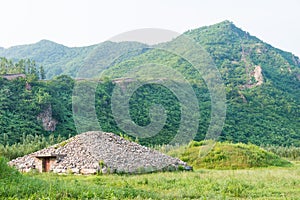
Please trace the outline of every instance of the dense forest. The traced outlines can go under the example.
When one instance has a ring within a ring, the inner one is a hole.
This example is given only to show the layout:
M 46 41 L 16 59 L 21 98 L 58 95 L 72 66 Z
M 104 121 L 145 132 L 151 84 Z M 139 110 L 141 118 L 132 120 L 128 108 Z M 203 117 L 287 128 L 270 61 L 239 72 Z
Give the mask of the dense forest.
M 299 102 L 300 96 L 300 63 L 299 58 L 290 53 L 285 52 L 275 48 L 267 44 L 236 27 L 233 23 L 226 21 L 218 24 L 189 31 L 183 34 L 192 38 L 206 50 L 212 58 L 222 77 L 226 89 L 227 111 L 225 124 L 221 135 L 219 139 L 236 142 L 251 142 L 257 144 L 300 145 L 299 140 L 300 120 L 300 106 Z M 190 63 L 176 55 L 173 55 L 158 48 L 147 51 L 130 59 L 118 63 L 104 71 L 104 75 L 115 78 L 130 77 L 130 73 L 135 72 L 139 76 L 147 76 L 149 68 L 137 73 L 135 67 L 149 62 L 158 64 L 171 66 L 181 73 L 193 86 L 193 88 L 199 100 L 199 94 L 206 94 L 210 100 L 209 92 L 200 74 L 191 67 Z M 202 126 L 198 131 L 196 139 L 203 139 L 201 132 L 206 129 Z M 209 106 L 206 98 L 203 102 L 199 103 L 206 111 Z M 261 70 L 261 80 L 257 79 L 256 72 L 257 68 Z M 177 39 L 163 45 L 173 45 Z
M 74 80 L 67 76 L 63 75 L 48 81 L 35 81 L 30 83 L 31 89 L 26 89 L 26 79 L 20 78 L 13 80 L 7 80 L 1 77 L 1 135 L 0 140 L 2 144 L 11 144 L 22 141 L 27 136 L 48 136 L 52 135 L 67 138 L 77 133 L 74 124 L 72 108 L 72 91 L 74 84 Z M 257 144 L 295 145 L 299 147 L 299 135 L 297 127 L 297 114 L 291 104 L 290 111 L 281 109 L 283 103 L 287 102 L 286 97 L 282 97 L 281 104 L 271 104 L 267 101 L 265 106 L 258 98 L 248 99 L 247 104 L 239 99 L 233 99 L 228 106 L 227 117 L 223 132 L 219 139 L 236 142 L 249 142 Z M 144 126 L 150 123 L 149 110 L 153 103 L 162 105 L 166 111 L 167 115 L 166 123 L 162 130 L 154 137 L 138 140 L 143 145 L 168 144 L 177 132 L 180 121 L 180 103 L 171 91 L 164 87 L 158 84 L 147 84 L 137 90 L 130 100 L 130 114 L 134 122 L 140 126 Z M 125 134 L 117 125 L 114 119 L 111 109 L 111 95 L 116 83 L 107 80 L 98 84 L 96 92 L 96 99 L 95 103 L 97 116 L 102 130 L 119 134 Z M 193 88 L 196 92 L 200 106 L 199 111 L 200 115 L 198 132 L 194 140 L 203 140 L 209 124 L 210 116 L 210 97 L 207 89 L 199 87 L 195 84 Z M 55 131 L 45 131 L 40 120 L 36 117 L 45 109 L 51 104 L 52 112 L 52 117 L 58 122 Z M 266 87 L 265 91 L 272 92 L 271 88 Z M 247 95 L 254 95 L 249 90 Z M 271 94 L 264 93 L 272 98 Z
M 158 49 L 148 49 L 146 45 L 135 43 L 118 43 L 106 42 L 105 44 L 72 50 L 73 54 L 69 52 L 67 47 L 61 46 L 60 51 L 52 55 L 51 60 L 56 63 L 56 67 L 52 69 L 47 66 L 43 68 L 45 60 L 20 59 L 24 52 L 30 59 L 35 56 L 28 56 L 29 49 L 36 49 L 32 46 L 26 46 L 28 51 L 22 51 L 23 46 L 15 47 L 0 55 L 6 55 L 13 59 L 1 58 L 0 76 L 0 144 L 5 146 L 23 142 L 34 138 L 45 137 L 36 140 L 52 143 L 77 134 L 76 128 L 73 117 L 72 103 L 77 97 L 73 90 L 75 84 L 88 85 L 89 80 L 74 79 L 66 75 L 61 75 L 62 72 L 75 76 L 78 65 L 83 62 L 104 66 L 105 70 L 101 80 L 96 79 L 95 104 L 97 118 L 102 130 L 122 135 L 126 134 L 117 124 L 111 109 L 113 92 L 120 79 L 125 78 L 136 65 L 149 62 L 168 65 L 180 72 L 185 78 L 195 93 L 199 104 L 199 125 L 194 140 L 203 140 L 210 122 L 211 114 L 211 99 L 210 92 L 200 74 L 196 73 L 186 60 Z M 226 21 L 218 24 L 189 31 L 183 34 L 192 38 L 210 54 L 223 79 L 226 91 L 227 114 L 222 133 L 218 139 L 224 141 L 251 143 L 261 145 L 300 146 L 300 101 L 300 69 L 299 59 L 290 53 L 284 52 L 265 43 L 236 27 L 230 22 Z M 177 133 L 180 123 L 182 104 L 174 93 L 167 87 L 158 83 L 148 83 L 137 89 L 130 98 L 130 116 L 134 123 L 140 126 L 147 126 L 151 119 L 149 113 L 153 105 L 160 105 L 164 108 L 166 115 L 166 123 L 156 136 L 145 138 L 130 137 L 144 145 L 168 144 Z M 38 116 L 47 110 L 51 109 L 52 117 L 56 121 L 55 130 L 45 130 L 42 120 Z M 133 51 L 120 57 L 113 62 L 104 61 L 106 57 L 132 48 L 138 48 L 138 51 Z M 22 77 L 7 81 L 3 74 L 25 73 L 26 77 Z M 39 53 L 43 48 L 51 47 L 49 51 L 57 50 L 56 45 L 48 41 L 43 41 L 46 45 L 40 45 Z M 262 80 L 258 80 L 254 73 L 258 65 L 261 71 Z M 81 101 L 81 107 L 85 107 L 87 102 Z M 89 130 L 89 121 L 83 125 Z M 67 63 L 60 58 L 64 54 L 64 60 L 70 59 Z M 176 84 L 186 84 L 175 79 Z M 172 45 L 175 40 L 163 45 Z M 140 72 L 141 77 L 148 71 Z M 47 77 L 53 79 L 43 80 Z

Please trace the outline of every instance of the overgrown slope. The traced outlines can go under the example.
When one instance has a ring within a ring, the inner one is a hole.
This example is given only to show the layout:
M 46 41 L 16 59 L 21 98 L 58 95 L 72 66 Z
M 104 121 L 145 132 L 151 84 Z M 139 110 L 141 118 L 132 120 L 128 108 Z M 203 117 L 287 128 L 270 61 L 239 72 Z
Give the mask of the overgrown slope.
M 218 140 L 227 141 L 259 144 L 291 145 L 300 146 L 300 76 L 299 59 L 290 53 L 279 50 L 261 41 L 257 38 L 238 28 L 231 22 L 226 21 L 218 24 L 189 31 L 183 34 L 193 39 L 209 53 L 220 72 L 226 88 L 227 106 L 227 115 L 224 128 Z M 48 77 L 62 73 L 54 70 L 62 67 L 64 72 L 74 75 L 82 64 L 90 63 L 86 75 L 100 76 L 95 71 L 93 75 L 93 64 L 100 66 L 100 71 L 105 68 L 104 74 L 106 81 L 99 83 L 96 92 L 96 111 L 101 128 L 106 132 L 123 133 L 117 125 L 111 110 L 112 101 L 111 97 L 116 83 L 108 79 L 125 78 L 135 66 L 151 62 L 165 66 L 171 66 L 174 70 L 183 75 L 194 91 L 199 101 L 199 126 L 195 140 L 203 140 L 209 124 L 211 112 L 210 94 L 202 77 L 186 60 L 162 50 L 152 49 L 147 49 L 147 46 L 139 43 L 117 43 L 107 42 L 92 47 L 71 49 L 43 40 L 39 46 L 41 51 L 34 56 L 33 46 L 17 47 L 22 50 L 18 51 L 13 49 L 0 49 L 0 55 L 8 55 L 12 57 L 26 56 L 21 52 L 25 51 L 29 57 L 33 57 L 42 62 L 47 62 L 53 66 L 48 68 Z M 61 133 L 66 137 L 68 133 L 75 134 L 71 103 L 73 81 L 66 76 L 46 82 L 34 82 L 31 92 L 24 90 L 25 80 L 8 81 L 1 79 L 2 124 L 0 142 L 4 142 L 4 134 L 8 134 L 10 143 L 20 140 L 20 136 L 24 133 L 50 134 L 44 132 L 36 119 L 36 115 L 41 112 L 41 105 L 37 96 L 43 96 L 47 94 L 51 96 L 49 101 L 53 109 L 53 117 L 59 121 L 55 133 Z M 166 124 L 158 134 L 149 138 L 140 139 L 140 144 L 149 145 L 169 143 L 177 133 L 180 123 L 182 104 L 171 90 L 159 84 L 154 84 L 147 84 L 137 90 L 130 99 L 130 115 L 134 123 L 144 127 L 150 123 L 149 112 L 153 104 L 161 104 L 167 113 Z M 148 71 L 143 71 L 136 73 L 141 77 L 145 78 L 152 68 L 147 68 Z M 64 59 L 55 56 L 49 57 L 50 52 L 56 51 L 60 56 L 65 54 Z M 113 60 L 112 56 L 124 51 L 122 56 Z M 140 50 L 128 53 L 133 47 Z M 174 77 L 173 81 L 179 84 L 183 84 Z M 163 45 L 173 45 L 176 40 Z M 34 131 L 30 131 L 30 127 L 35 127 Z M 81 102 L 83 108 L 86 102 Z M 68 67 L 71 62 L 73 67 Z M 89 127 L 88 122 L 84 126 Z
M 53 77 L 58 75 L 65 74 L 74 77 L 76 77 L 79 69 L 84 66 L 85 68 L 94 69 L 97 67 L 102 69 L 108 67 L 114 60 L 110 60 L 109 57 L 114 55 L 114 53 L 118 52 L 122 52 L 126 53 L 129 49 L 134 48 L 143 48 L 148 46 L 146 45 L 135 42 L 126 42 L 116 43 L 107 41 L 102 43 L 84 47 L 67 47 L 63 45 L 50 41 L 46 40 L 42 40 L 34 44 L 15 46 L 5 49 L 4 48 L 0 49 L 0 57 L 5 57 L 16 61 L 20 59 L 26 58 L 30 59 L 35 60 L 37 64 L 44 67 L 47 79 L 53 78 Z M 90 77 L 95 76 L 95 71 L 90 71 Z
M 183 160 L 196 169 L 204 168 L 213 169 L 240 169 L 260 167 L 279 166 L 283 167 L 293 165 L 287 161 L 272 153 L 268 152 L 261 148 L 257 146 L 250 144 L 245 144 L 239 143 L 235 144 L 229 143 L 220 143 L 219 141 L 207 155 L 202 155 L 203 152 L 201 148 L 205 149 L 205 142 L 191 142 L 187 147 L 183 149 L 175 150 L 168 152 L 169 155 L 176 156 Z
M 218 24 L 189 31 L 184 34 L 192 38 L 206 50 L 212 58 L 221 75 L 226 88 L 227 104 L 227 111 L 225 124 L 220 139 L 236 142 L 251 142 L 257 144 L 300 145 L 300 112 L 300 66 L 299 58 L 290 53 L 279 50 L 261 41 L 257 38 L 238 28 L 232 22 L 226 21 Z M 210 112 L 210 94 L 200 74 L 185 60 L 176 55 L 170 53 L 159 49 L 153 49 L 134 57 L 129 60 L 118 63 L 105 71 L 105 75 L 112 78 L 125 78 L 130 77 L 132 72 L 135 72 L 135 76 L 142 78 L 146 78 L 150 71 L 151 67 L 141 70 L 136 66 L 142 66 L 146 63 L 153 63 L 164 66 L 170 66 L 184 76 L 192 86 L 199 100 L 200 112 L 199 130 L 196 139 L 204 139 L 207 128 Z M 147 112 L 143 111 L 137 116 L 141 119 L 134 121 L 138 123 L 146 118 Z M 173 45 L 176 39 L 164 45 Z M 178 112 L 173 109 L 174 116 L 178 116 Z M 152 92 L 146 92 L 152 95 L 156 93 L 152 88 Z M 144 108 L 145 103 L 140 105 L 139 108 Z M 148 85 L 143 87 L 148 89 Z M 173 102 L 169 105 L 175 105 Z M 135 114 L 133 118 L 137 119 Z

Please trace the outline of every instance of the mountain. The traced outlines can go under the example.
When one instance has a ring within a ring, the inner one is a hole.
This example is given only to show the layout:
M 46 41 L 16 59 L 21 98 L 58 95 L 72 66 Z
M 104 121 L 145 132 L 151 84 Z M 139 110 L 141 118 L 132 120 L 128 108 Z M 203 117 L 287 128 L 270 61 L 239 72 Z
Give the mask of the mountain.
M 215 25 L 201 28 L 186 32 L 185 34 L 193 38 L 209 52 L 222 74 L 223 79 L 233 82 L 229 74 L 238 75 L 235 73 L 224 72 L 232 67 L 236 71 L 242 67 L 245 73 L 240 73 L 242 76 L 242 80 L 243 84 L 251 84 L 251 79 L 254 75 L 250 73 L 254 70 L 255 66 L 259 66 L 263 69 L 262 72 L 267 81 L 272 81 L 278 87 L 280 87 L 280 82 L 286 84 L 291 84 L 286 89 L 290 89 L 290 87 L 297 89 L 299 88 L 299 74 L 300 62 L 299 58 L 291 53 L 285 52 L 265 43 L 246 32 L 238 28 L 233 23 L 226 21 Z
M 249 142 L 257 144 L 299 145 L 300 133 L 300 63 L 299 58 L 290 53 L 275 48 L 235 26 L 232 22 L 226 21 L 217 24 L 188 31 L 182 34 L 192 39 L 199 45 L 210 55 L 221 75 L 225 86 L 227 101 L 227 111 L 225 124 L 219 140 L 227 140 L 235 142 Z M 134 67 L 148 62 L 171 66 L 182 74 L 191 83 L 198 83 L 192 87 L 196 93 L 199 100 L 200 111 L 200 119 L 198 133 L 196 138 L 203 139 L 208 128 L 208 124 L 207 120 L 210 116 L 210 100 L 209 92 L 201 75 L 194 70 L 190 63 L 176 55 L 174 55 L 160 49 L 153 49 L 142 54 L 131 58 L 129 60 L 118 63 L 105 71 L 104 74 L 109 77 L 116 78 L 126 78 L 130 77 L 132 72 L 136 72 L 134 76 L 145 77 L 149 72 L 149 68 L 142 71 Z M 131 115 L 137 122 L 149 123 L 149 118 L 147 118 L 147 112 L 132 112 Z M 177 48 L 176 43 L 180 38 L 174 40 L 163 45 L 168 47 L 173 45 L 175 50 Z M 195 60 L 199 54 L 191 52 Z M 141 102 L 140 107 L 146 107 Z M 151 93 L 149 90 L 144 93 Z M 164 133 L 164 137 L 169 134 Z M 159 73 L 164 72 L 161 69 Z M 185 44 L 180 47 L 184 48 Z M 188 47 L 186 52 L 189 52 Z
M 97 119 L 104 132 L 126 133 L 118 126 L 112 110 L 114 88 L 120 83 L 123 89 L 136 78 L 146 80 L 152 76 L 157 78 L 165 76 L 172 78 L 165 80 L 160 80 L 154 83 L 145 84 L 134 92 L 129 102 L 130 107 L 129 114 L 134 123 L 140 126 L 146 126 L 152 123 L 150 113 L 153 104 L 163 105 L 166 115 L 166 122 L 159 133 L 149 138 L 139 138 L 139 142 L 144 145 L 162 144 L 171 142 L 180 128 L 182 111 L 186 106 L 180 102 L 180 98 L 167 87 L 161 85 L 159 81 L 171 82 L 186 89 L 188 84 L 196 95 L 199 106 L 199 127 L 195 134 L 195 140 L 203 140 L 210 124 L 211 112 L 211 94 L 205 79 L 209 79 L 211 74 L 210 68 L 203 68 L 208 64 L 217 68 L 222 78 L 226 93 L 226 103 L 227 107 L 225 125 L 218 140 L 225 141 L 251 143 L 262 145 L 268 144 L 300 146 L 300 63 L 299 58 L 292 54 L 273 47 L 237 27 L 231 21 L 225 21 L 214 25 L 203 27 L 189 31 L 169 42 L 152 47 L 136 42 L 106 42 L 87 47 L 70 48 L 48 41 L 42 41 L 36 44 L 19 46 L 0 50 L 0 56 L 5 56 L 16 59 L 25 57 L 36 59 L 38 63 L 44 65 L 48 78 L 64 73 L 76 77 L 84 78 L 97 77 L 103 72 L 102 77 L 105 81 L 101 82 L 96 89 L 95 100 Z M 53 117 L 57 122 L 55 135 L 61 134 L 66 137 L 70 134 L 76 134 L 72 110 L 72 102 L 81 98 L 76 93 L 72 95 L 73 80 L 65 76 L 61 76 L 47 82 L 38 82 L 32 83 L 32 92 L 24 91 L 23 86 L 26 82 L 1 80 L 1 116 L 0 120 L 1 128 L 0 133 L 5 133 L 10 136 L 9 143 L 20 141 L 20 133 L 31 133 L 29 123 L 34 124 L 35 129 L 34 133 L 41 134 L 49 134 L 35 117 L 51 104 Z M 206 69 L 199 73 L 185 57 L 176 54 L 176 49 L 189 56 L 190 60 L 196 61 L 204 57 L 210 58 L 200 63 L 198 67 Z M 190 44 L 184 42 L 183 37 L 187 37 L 204 50 L 195 52 Z M 92 124 L 87 120 L 81 123 L 85 131 L 89 130 Z M 83 101 L 77 108 L 88 109 L 87 101 Z M 83 95 L 91 91 L 88 85 L 82 88 Z M 190 97 L 189 90 L 181 91 L 179 95 Z M 22 110 L 29 111 L 31 115 L 21 114 Z M 184 130 L 193 130 L 187 123 Z M 4 143 L 7 139 L 0 137 L 0 142 Z M 115 104 L 122 107 L 122 101 Z M 168 51 L 163 49 L 169 49 L 174 51 Z
M 35 60 L 37 64 L 43 66 L 46 74 L 47 79 L 52 78 L 57 75 L 64 74 L 76 77 L 77 70 L 84 66 L 91 69 L 93 69 L 94 64 L 103 65 L 104 68 L 111 63 L 104 62 L 109 60 L 109 55 L 120 51 L 127 52 L 128 49 L 141 47 L 147 47 L 147 45 L 135 42 L 128 42 L 114 43 L 109 41 L 98 44 L 85 47 L 75 47 L 71 48 L 48 40 L 42 40 L 34 44 L 24 45 L 11 47 L 7 49 L 0 49 L 0 57 L 4 57 L 15 60 L 26 58 Z

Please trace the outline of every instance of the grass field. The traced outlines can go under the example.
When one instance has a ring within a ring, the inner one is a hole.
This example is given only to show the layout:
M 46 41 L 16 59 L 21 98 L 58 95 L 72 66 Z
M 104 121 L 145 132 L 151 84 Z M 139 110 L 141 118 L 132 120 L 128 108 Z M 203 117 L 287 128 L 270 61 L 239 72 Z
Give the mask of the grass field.
M 15 170 L 3 165 L 3 158 L 0 170 L 0 197 L 4 199 L 300 199 L 300 162 L 294 162 L 293 167 L 282 167 L 263 168 L 236 170 L 199 170 L 192 172 L 171 172 L 136 175 L 104 175 L 98 176 L 66 175 L 44 174 L 20 174 Z

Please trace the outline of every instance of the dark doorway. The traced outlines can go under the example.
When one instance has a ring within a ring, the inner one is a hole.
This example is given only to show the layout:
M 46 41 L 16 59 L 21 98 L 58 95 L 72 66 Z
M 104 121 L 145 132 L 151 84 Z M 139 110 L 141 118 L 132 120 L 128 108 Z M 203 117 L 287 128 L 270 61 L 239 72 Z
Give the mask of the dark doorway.
M 60 159 L 66 156 L 66 154 L 59 154 L 61 155 L 55 154 L 46 154 L 42 155 L 38 155 L 35 157 L 39 160 L 37 160 L 38 164 L 38 168 L 39 172 L 50 172 L 52 167 L 50 166 L 54 163 L 55 159 L 57 162 L 57 159 L 58 155 Z
M 43 158 L 42 161 L 42 172 L 49 172 L 50 170 L 50 158 Z

